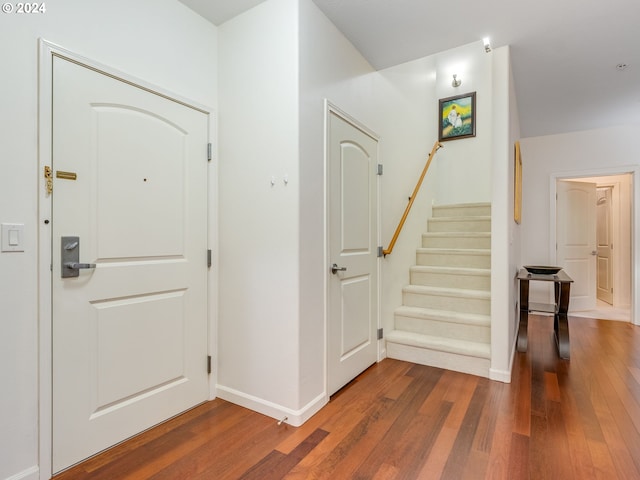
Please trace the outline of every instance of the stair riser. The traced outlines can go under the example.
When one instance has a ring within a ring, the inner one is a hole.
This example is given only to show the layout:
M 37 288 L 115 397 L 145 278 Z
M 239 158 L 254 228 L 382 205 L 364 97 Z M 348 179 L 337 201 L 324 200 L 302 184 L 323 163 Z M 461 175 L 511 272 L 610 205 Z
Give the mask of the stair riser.
M 447 288 L 456 288 L 476 290 L 490 291 L 491 281 L 490 275 L 473 275 L 451 274 L 428 272 L 423 272 L 413 269 L 410 273 L 410 283 L 414 285 L 433 286 Z
M 432 218 L 428 220 L 428 232 L 491 232 L 491 219 L 467 219 L 459 221 L 460 220 L 442 219 Z
M 434 206 L 432 209 L 432 216 L 438 218 L 444 217 L 467 216 L 491 216 L 491 206 L 488 204 L 482 204 L 480 205 L 456 206 Z
M 411 292 L 403 292 L 403 305 L 414 307 L 418 307 L 439 310 L 444 310 L 465 313 L 474 313 L 487 315 L 490 314 L 490 299 L 455 296 L 448 296 L 428 294 L 422 294 Z
M 491 340 L 491 332 L 489 326 L 481 326 L 464 324 L 412 317 L 395 314 L 395 329 L 428 335 L 467 341 L 480 342 L 489 344 Z
M 482 358 L 473 357 L 421 348 L 388 342 L 387 345 L 387 356 L 389 358 L 456 371 L 489 378 L 490 360 Z
M 418 252 L 416 258 L 417 264 L 424 266 L 462 267 L 475 268 L 491 268 L 491 259 L 490 254 L 453 253 L 432 252 Z
M 422 247 L 427 248 L 451 248 L 474 249 L 491 249 L 491 238 L 487 236 L 481 237 L 460 237 L 453 234 L 445 236 L 430 236 L 427 234 L 423 234 L 422 239 Z

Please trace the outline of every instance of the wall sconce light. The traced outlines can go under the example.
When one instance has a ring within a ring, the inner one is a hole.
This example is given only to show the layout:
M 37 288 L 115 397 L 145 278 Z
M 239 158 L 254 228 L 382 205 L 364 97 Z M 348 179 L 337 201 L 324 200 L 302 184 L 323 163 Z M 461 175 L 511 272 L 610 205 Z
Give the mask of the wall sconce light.
M 486 53 L 490 53 L 492 50 L 490 43 L 490 38 L 488 37 L 484 37 L 483 40 L 484 48 Z
M 461 85 L 462 81 L 458 79 L 456 74 L 453 74 L 453 80 L 451 85 L 455 88 L 459 87 Z

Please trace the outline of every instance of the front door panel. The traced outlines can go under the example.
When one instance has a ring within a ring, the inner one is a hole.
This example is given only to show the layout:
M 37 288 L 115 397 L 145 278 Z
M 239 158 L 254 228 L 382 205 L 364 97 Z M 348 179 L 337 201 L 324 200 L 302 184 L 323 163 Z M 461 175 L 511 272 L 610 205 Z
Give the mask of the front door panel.
M 53 64 L 53 171 L 73 172 L 76 176 L 54 175 L 53 210 L 53 467 L 56 472 L 206 400 L 208 394 L 207 355 L 207 265 L 207 195 L 206 148 L 208 136 L 208 117 L 204 113 L 89 68 L 55 57 Z M 64 238 L 75 237 L 79 240 L 78 262 L 96 267 L 78 269 L 75 277 L 63 278 L 61 260 Z

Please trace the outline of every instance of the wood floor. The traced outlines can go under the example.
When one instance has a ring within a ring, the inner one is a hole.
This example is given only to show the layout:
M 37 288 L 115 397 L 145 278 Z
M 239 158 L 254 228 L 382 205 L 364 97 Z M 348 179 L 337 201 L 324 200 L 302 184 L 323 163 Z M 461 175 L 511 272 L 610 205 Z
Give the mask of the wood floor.
M 640 328 L 620 322 L 570 318 L 571 361 L 559 359 L 553 346 L 551 317 L 529 316 L 529 352 L 516 354 L 511 385 L 476 377 L 388 359 L 372 367 L 333 397 L 330 403 L 301 427 L 295 428 L 221 400 L 214 400 L 58 475 L 55 480 L 88 479 L 202 479 L 213 480 L 236 479 L 453 479 L 640 479 Z

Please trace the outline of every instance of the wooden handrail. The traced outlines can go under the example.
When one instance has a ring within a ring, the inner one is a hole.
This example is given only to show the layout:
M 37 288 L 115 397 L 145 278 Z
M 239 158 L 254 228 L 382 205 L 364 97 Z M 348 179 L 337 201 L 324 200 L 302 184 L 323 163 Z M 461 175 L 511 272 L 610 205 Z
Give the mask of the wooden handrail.
M 418 181 L 410 198 L 407 206 L 388 247 L 382 251 L 383 255 L 385 256 L 391 253 L 407 218 L 414 201 L 420 188 L 427 171 L 428 171 L 430 164 L 437 150 L 443 146 L 440 142 L 436 141 L 431 151 L 425 166 Z

